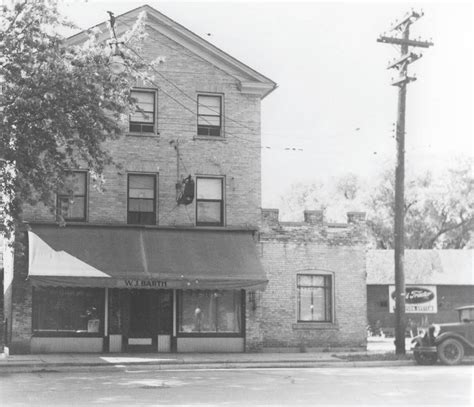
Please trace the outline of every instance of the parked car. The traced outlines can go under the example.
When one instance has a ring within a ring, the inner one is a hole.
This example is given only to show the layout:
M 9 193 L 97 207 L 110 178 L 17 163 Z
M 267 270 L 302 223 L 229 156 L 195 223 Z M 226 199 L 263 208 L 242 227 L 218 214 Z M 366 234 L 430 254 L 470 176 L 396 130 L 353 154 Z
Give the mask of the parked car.
M 421 365 L 430 365 L 435 363 L 439 359 L 443 364 L 450 365 L 455 365 L 460 363 L 465 355 L 469 355 L 474 354 L 474 305 L 470 305 L 457 308 L 460 322 L 440 324 L 431 324 L 427 331 L 412 340 L 414 358 L 417 363 Z

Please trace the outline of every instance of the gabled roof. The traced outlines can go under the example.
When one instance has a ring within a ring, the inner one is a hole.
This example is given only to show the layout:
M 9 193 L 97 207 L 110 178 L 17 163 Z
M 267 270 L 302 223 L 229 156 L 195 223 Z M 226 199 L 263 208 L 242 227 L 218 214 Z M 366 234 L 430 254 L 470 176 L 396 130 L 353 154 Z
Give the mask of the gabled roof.
M 146 12 L 147 16 L 146 22 L 147 26 L 164 35 L 210 63 L 225 72 L 239 80 L 240 84 L 239 90 L 245 93 L 258 94 L 263 98 L 273 91 L 277 86 L 275 82 L 243 63 L 197 35 L 178 23 L 148 5 L 145 5 L 134 9 L 116 17 L 117 35 L 120 36 L 132 26 L 141 12 Z M 87 31 L 83 31 L 68 38 L 68 43 L 72 45 L 77 45 L 87 40 Z M 90 28 L 99 28 L 105 41 L 109 35 L 107 21 Z
M 445 285 L 474 285 L 474 250 L 405 250 L 404 267 L 406 284 Z M 379 285 L 394 284 L 394 250 L 369 250 L 367 254 L 367 285 Z

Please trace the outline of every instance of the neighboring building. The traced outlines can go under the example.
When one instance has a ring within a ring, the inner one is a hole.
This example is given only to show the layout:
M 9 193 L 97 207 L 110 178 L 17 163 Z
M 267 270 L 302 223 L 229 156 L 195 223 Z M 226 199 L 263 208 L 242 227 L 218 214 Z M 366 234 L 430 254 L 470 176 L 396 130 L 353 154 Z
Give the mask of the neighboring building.
M 457 321 L 458 316 L 455 308 L 465 305 L 470 305 L 474 303 L 474 250 L 405 250 L 404 264 L 406 291 L 406 313 L 408 325 L 425 326 L 434 322 L 438 323 Z M 369 250 L 367 257 L 367 281 L 368 319 L 371 326 L 379 326 L 386 332 L 392 332 L 395 325 L 394 316 L 395 301 L 392 294 L 395 288 L 394 273 L 394 250 Z
M 69 176 L 70 184 L 57 194 L 57 209 L 65 217 L 66 225 L 59 225 L 54 215 L 41 205 L 25 208 L 26 230 L 20 234 L 28 249 L 24 257 L 16 256 L 14 267 L 5 267 L 5 309 L 8 322 L 8 345 L 12 353 L 42 352 L 201 351 L 242 351 L 262 348 L 260 321 L 252 311 L 256 291 L 265 287 L 267 280 L 257 250 L 261 193 L 260 103 L 277 86 L 274 82 L 194 34 L 149 6 L 143 6 L 117 17 L 117 36 L 130 27 L 141 11 L 147 13 L 147 36 L 140 52 L 150 60 L 160 56 L 166 61 L 157 68 L 166 80 L 155 79 L 161 87 L 142 82 L 133 92 L 140 105 L 140 112 L 130 117 L 130 123 L 119 140 L 108 142 L 107 148 L 122 168 L 108 167 L 105 172 L 105 192 L 94 190 L 87 167 L 76 168 Z M 88 35 L 83 32 L 68 39 L 72 45 L 82 43 Z M 100 25 L 105 40 L 109 34 L 105 24 Z M 177 195 L 181 196 L 183 204 L 177 206 Z
M 278 209 L 263 209 L 263 222 L 260 239 L 262 261 L 269 281 L 265 292 L 255 294 L 261 296 L 259 305 L 253 308 L 262 320 L 261 327 L 262 345 L 264 350 L 309 351 L 340 347 L 351 348 L 366 347 L 367 320 L 366 313 L 366 260 L 367 232 L 364 212 L 348 212 L 348 223 L 340 224 L 324 223 L 322 211 L 304 211 L 304 222 L 278 222 Z

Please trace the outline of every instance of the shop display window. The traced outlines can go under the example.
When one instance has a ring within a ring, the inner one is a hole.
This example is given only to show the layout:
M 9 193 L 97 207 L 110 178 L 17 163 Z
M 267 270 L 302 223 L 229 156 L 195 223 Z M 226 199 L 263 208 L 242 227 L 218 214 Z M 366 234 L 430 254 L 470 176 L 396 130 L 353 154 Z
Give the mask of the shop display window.
M 193 290 L 191 291 L 183 291 L 179 297 L 179 329 L 180 333 L 198 334 L 240 334 L 242 330 L 241 326 L 242 302 L 242 295 L 240 291 L 220 290 Z
M 40 288 L 35 288 L 33 294 L 33 332 L 36 334 L 51 334 L 97 336 L 102 335 L 103 327 L 103 318 L 104 290 L 99 288 L 42 287 Z

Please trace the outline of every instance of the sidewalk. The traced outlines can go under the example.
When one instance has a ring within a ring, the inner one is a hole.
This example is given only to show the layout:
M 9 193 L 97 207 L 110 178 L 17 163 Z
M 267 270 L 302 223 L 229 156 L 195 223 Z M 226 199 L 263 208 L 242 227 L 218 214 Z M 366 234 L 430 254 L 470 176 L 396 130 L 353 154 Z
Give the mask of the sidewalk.
M 66 371 L 111 370 L 122 368 L 142 366 L 159 370 L 192 369 L 259 368 L 334 367 L 377 366 L 391 366 L 412 365 L 412 360 L 348 361 L 340 356 L 355 355 L 382 355 L 393 350 L 393 345 L 385 341 L 377 344 L 376 350 L 360 351 L 354 352 L 336 350 L 327 352 L 289 353 L 253 353 L 185 354 L 73 354 L 11 355 L 7 357 L 0 355 L 0 373 L 22 373 L 40 371 Z

